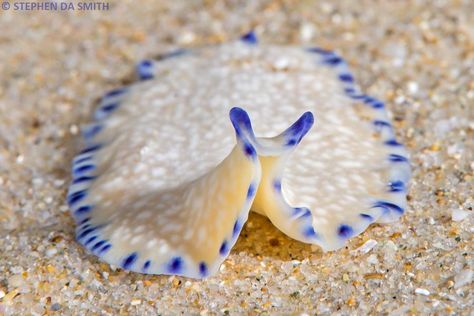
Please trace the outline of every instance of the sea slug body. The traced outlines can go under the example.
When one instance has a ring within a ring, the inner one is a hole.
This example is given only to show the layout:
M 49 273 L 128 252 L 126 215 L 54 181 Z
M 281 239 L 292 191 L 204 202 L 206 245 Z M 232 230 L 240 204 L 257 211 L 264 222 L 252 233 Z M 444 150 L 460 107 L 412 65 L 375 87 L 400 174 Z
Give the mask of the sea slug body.
M 224 45 L 171 52 L 156 59 L 142 61 L 136 66 L 138 81 L 128 86 L 110 91 L 102 99 L 94 115 L 95 121 L 83 129 L 85 148 L 73 159 L 72 180 L 67 199 L 77 224 L 77 240 L 92 253 L 109 263 L 135 272 L 178 275 L 201 278 L 215 274 L 233 247 L 251 210 L 267 216 L 272 223 L 291 238 L 318 245 L 325 251 L 341 248 L 348 239 L 364 231 L 371 223 L 396 221 L 404 212 L 410 169 L 407 151 L 396 139 L 383 102 L 362 93 L 356 85 L 345 61 L 336 53 L 318 48 L 261 45 L 254 33 L 248 33 L 240 40 Z

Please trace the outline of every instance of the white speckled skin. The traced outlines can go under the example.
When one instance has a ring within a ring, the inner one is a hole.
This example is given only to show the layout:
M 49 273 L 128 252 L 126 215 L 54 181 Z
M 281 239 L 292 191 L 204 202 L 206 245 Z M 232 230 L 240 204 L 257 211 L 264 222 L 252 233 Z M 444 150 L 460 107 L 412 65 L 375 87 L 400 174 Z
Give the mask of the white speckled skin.
M 350 80 L 340 76 L 349 75 L 344 61 L 327 62 L 328 58 L 339 58 L 334 54 L 323 51 L 309 51 L 295 47 L 259 46 L 240 41 L 216 47 L 199 49 L 149 64 L 144 72 L 148 80 L 137 82 L 118 95 L 106 97 L 96 114 L 100 130 L 87 138 L 88 146 L 101 145 L 100 149 L 76 157 L 74 169 L 89 164 L 80 160 L 90 156 L 95 168 L 80 173 L 74 177 L 95 176 L 91 181 L 71 185 L 69 197 L 87 189 L 87 195 L 74 202 L 71 207 L 79 223 L 78 236 L 89 228 L 104 225 L 78 239 L 83 243 L 95 233 L 99 237 L 86 246 L 90 249 L 100 240 L 105 240 L 93 251 L 104 260 L 133 271 L 203 277 L 215 272 L 237 238 L 232 232 L 235 221 L 240 218 L 239 227 L 246 221 L 249 208 L 265 215 L 286 234 L 301 241 L 317 244 L 327 251 L 340 248 L 348 238 L 360 233 L 373 221 L 386 222 L 397 219 L 404 210 L 409 169 L 404 148 L 396 143 L 384 109 L 376 104 L 377 100 L 364 98 Z M 306 111 L 313 113 L 316 119 L 315 125 L 300 142 L 286 144 L 289 132 L 276 137 Z M 250 114 L 255 135 L 244 133 L 236 136 L 227 114 L 233 106 L 240 106 Z M 245 144 L 251 144 L 258 154 L 252 158 L 245 151 Z M 250 185 L 258 187 L 255 201 L 247 196 Z M 104 111 L 104 106 L 117 103 L 112 111 Z M 224 253 L 220 249 L 223 241 L 228 241 Z M 393 189 L 401 181 L 402 190 Z M 99 250 L 110 243 L 102 255 Z M 181 258 L 178 265 L 173 259 Z

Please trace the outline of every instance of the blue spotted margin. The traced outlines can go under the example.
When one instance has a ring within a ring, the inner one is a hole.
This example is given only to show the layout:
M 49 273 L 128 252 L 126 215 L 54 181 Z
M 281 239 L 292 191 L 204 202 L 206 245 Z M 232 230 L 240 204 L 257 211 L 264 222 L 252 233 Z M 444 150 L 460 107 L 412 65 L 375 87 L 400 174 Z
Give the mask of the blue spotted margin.
M 361 233 L 373 222 L 390 222 L 400 217 L 406 209 L 406 202 L 396 203 L 392 200 L 405 201 L 410 175 L 410 163 L 403 145 L 396 140 L 393 127 L 389 120 L 386 108 L 383 102 L 360 91 L 344 59 L 334 52 L 319 48 L 311 47 L 302 49 L 315 58 L 316 63 L 335 70 L 344 92 L 347 97 L 362 103 L 374 110 L 376 114 L 371 124 L 374 131 L 381 135 L 382 143 L 388 152 L 386 159 L 390 166 L 390 180 L 386 185 L 387 194 L 395 199 L 374 200 L 370 212 L 363 211 L 358 215 L 362 221 L 356 226 L 349 222 L 339 224 L 336 232 L 342 243 L 349 238 Z M 106 128 L 104 123 L 113 112 L 120 108 L 123 99 L 129 91 L 128 86 L 110 91 L 104 95 L 94 115 L 95 121 L 83 128 L 83 135 L 86 146 L 72 161 L 72 180 L 67 197 L 67 201 L 77 225 L 76 234 L 77 241 L 100 259 L 115 246 L 112 243 L 100 233 L 109 224 L 94 225 L 92 220 L 94 212 L 94 205 L 85 202 L 91 186 L 98 177 L 95 161 L 96 154 L 107 144 L 96 143 L 95 138 Z M 248 209 L 237 216 L 231 231 L 222 241 L 218 251 L 221 258 L 216 262 L 189 262 L 184 255 L 174 255 L 158 270 L 160 274 L 180 275 L 198 278 L 206 277 L 214 273 L 220 264 L 229 254 L 239 235 L 248 215 Z M 249 159 L 257 160 L 258 149 L 253 136 L 244 136 L 240 134 L 253 133 L 249 117 L 239 109 L 232 109 L 231 120 L 234 125 L 237 139 L 243 139 L 242 146 Z M 311 209 L 304 207 L 292 207 L 287 210 L 292 221 L 298 221 L 301 232 L 299 240 L 312 243 L 322 238 L 312 225 Z M 192 50 L 181 49 L 161 55 L 157 60 L 144 60 L 136 66 L 138 80 L 145 81 L 154 79 L 154 67 L 156 62 L 172 58 L 178 58 L 187 54 L 192 54 Z M 119 264 L 123 269 L 146 273 L 154 266 L 154 262 L 146 258 L 139 251 L 133 251 L 123 256 Z M 285 145 L 292 147 L 296 146 L 313 123 L 307 114 L 286 131 Z M 260 179 L 253 179 L 246 191 L 247 201 L 245 207 L 249 209 L 258 190 Z M 253 31 L 240 38 L 246 45 L 259 46 L 259 40 Z M 279 199 L 284 200 L 280 175 L 271 180 L 273 188 Z M 373 214 L 379 214 L 376 219 Z

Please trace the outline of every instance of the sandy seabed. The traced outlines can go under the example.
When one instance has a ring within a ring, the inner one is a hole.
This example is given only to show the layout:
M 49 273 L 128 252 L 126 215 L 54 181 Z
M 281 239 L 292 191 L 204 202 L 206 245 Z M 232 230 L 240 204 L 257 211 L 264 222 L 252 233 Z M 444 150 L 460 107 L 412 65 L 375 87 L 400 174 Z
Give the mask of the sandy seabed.
M 472 315 L 474 311 L 473 277 L 474 187 L 474 4 L 472 0 L 405 1 L 141 1 L 111 1 L 108 10 L 72 11 L 0 9 L 0 198 L 0 315 L 154 315 L 195 314 L 208 315 L 269 314 L 302 315 L 413 315 L 426 314 L 449 315 Z M 322 253 L 318 247 L 302 244 L 283 235 L 265 218 L 252 213 L 236 245 L 216 276 L 200 281 L 177 277 L 144 275 L 127 272 L 100 262 L 74 241 L 74 225 L 65 201 L 71 159 L 80 147 L 79 126 L 88 121 L 98 98 L 107 90 L 121 85 L 130 78 L 136 62 L 177 47 L 190 47 L 234 40 L 249 29 L 255 29 L 264 43 L 314 45 L 335 50 L 347 59 L 363 90 L 386 101 L 399 138 L 410 150 L 413 173 L 409 195 L 409 207 L 400 222 L 388 225 L 374 225 L 339 251 Z

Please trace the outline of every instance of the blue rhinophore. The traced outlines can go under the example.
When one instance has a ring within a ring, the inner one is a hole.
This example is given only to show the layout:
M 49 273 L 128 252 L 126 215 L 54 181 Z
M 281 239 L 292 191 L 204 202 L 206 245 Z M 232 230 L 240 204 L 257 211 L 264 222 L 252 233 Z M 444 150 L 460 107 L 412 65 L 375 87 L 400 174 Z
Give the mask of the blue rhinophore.
M 238 107 L 234 107 L 230 110 L 229 115 L 231 122 L 233 125 L 236 132 L 242 132 L 241 130 L 242 126 L 245 130 L 250 131 L 252 130 L 252 127 L 250 119 L 246 111 Z
M 302 139 L 310 129 L 314 123 L 314 116 L 310 111 L 306 112 L 296 121 L 287 129 L 283 133 L 286 140 L 286 145 L 291 147 L 299 144 Z

